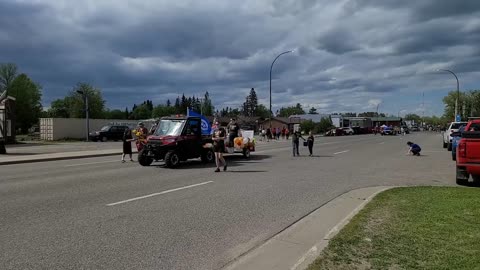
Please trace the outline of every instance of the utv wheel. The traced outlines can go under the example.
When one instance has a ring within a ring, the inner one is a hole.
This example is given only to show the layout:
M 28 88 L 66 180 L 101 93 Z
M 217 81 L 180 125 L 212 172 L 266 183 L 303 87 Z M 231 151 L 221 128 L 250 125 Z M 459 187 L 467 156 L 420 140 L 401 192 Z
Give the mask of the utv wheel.
M 101 138 L 102 142 L 106 142 L 107 141 L 107 137 L 104 136 Z
M 180 162 L 180 158 L 178 154 L 174 151 L 169 151 L 165 156 L 165 163 L 168 168 L 174 168 L 178 166 Z
M 244 148 L 246 149 L 243 149 L 243 156 L 248 159 L 249 157 L 250 159 L 250 150 L 248 148 Z
M 458 167 L 456 169 L 456 183 L 459 185 L 467 185 L 468 183 L 469 175 L 466 170 Z
M 213 151 L 211 150 L 207 150 L 202 154 L 201 159 L 203 163 L 211 163 L 215 161 L 215 155 Z
M 147 153 L 145 149 L 142 149 L 138 154 L 138 161 L 141 166 L 150 166 L 152 164 L 153 160 L 153 159 L 147 156 Z
M 452 144 L 450 143 L 448 143 L 447 148 L 448 151 L 452 151 Z

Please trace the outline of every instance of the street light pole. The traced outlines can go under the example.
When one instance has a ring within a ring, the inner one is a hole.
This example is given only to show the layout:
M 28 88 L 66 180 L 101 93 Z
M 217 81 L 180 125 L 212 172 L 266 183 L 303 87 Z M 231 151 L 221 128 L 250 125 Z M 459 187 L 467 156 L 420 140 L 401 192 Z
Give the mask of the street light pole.
M 86 121 L 86 140 L 88 143 L 89 139 L 89 108 L 88 99 L 86 91 L 78 90 L 77 89 L 77 93 L 81 94 L 84 98 L 85 105 Z
M 274 60 L 271 65 L 270 72 L 270 96 L 269 101 L 270 99 L 269 110 L 270 108 L 269 113 L 270 117 L 269 118 L 269 126 L 271 131 L 272 125 L 272 119 L 273 115 L 272 108 L 272 72 L 273 66 L 277 59 L 281 56 L 285 54 L 293 52 L 294 51 L 288 50 L 290 51 L 286 51 L 278 55 Z
M 459 86 L 459 81 L 457 76 L 453 71 L 444 69 L 440 69 L 437 71 L 443 71 L 451 73 L 456 79 L 457 85 L 457 97 L 455 103 L 455 117 L 454 115 L 455 119 L 458 114 L 458 106 L 460 97 Z

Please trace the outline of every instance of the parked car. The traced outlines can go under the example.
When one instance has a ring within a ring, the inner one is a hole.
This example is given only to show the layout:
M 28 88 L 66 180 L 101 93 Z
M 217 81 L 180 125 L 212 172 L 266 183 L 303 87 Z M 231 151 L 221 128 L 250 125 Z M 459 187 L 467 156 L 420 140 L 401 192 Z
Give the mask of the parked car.
M 461 138 L 461 134 L 464 132 L 465 128 L 464 124 L 463 126 L 460 127 L 458 131 L 451 134 L 452 140 L 452 160 L 455 161 L 456 159 L 456 152 L 458 144 Z
M 89 135 L 90 140 L 95 141 L 102 141 L 104 142 L 110 140 L 117 141 L 121 140 L 126 129 L 128 129 L 128 126 L 112 125 L 107 125 L 103 127 L 98 131 L 92 132 Z
M 355 134 L 354 130 L 350 127 L 343 127 L 342 129 L 344 134 L 347 135 L 351 135 Z
M 460 185 L 467 184 L 470 176 L 470 174 L 475 182 L 480 182 L 480 120 L 471 120 L 466 126 L 458 145 L 456 153 L 456 183 Z
M 417 126 L 412 126 L 411 129 L 411 131 L 420 131 L 420 128 Z
M 334 128 L 330 130 L 325 133 L 325 136 L 342 136 L 344 132 L 342 128 Z
M 385 127 L 383 127 L 381 131 L 381 132 L 382 137 L 384 135 L 396 135 L 396 134 L 393 128 L 391 128 L 387 126 Z
M 449 126 L 449 128 L 444 132 L 443 137 L 443 148 L 447 148 L 449 152 L 450 151 L 452 150 L 452 139 L 451 134 L 458 131 L 458 130 L 462 125 L 466 125 L 468 123 L 466 122 L 452 122 Z

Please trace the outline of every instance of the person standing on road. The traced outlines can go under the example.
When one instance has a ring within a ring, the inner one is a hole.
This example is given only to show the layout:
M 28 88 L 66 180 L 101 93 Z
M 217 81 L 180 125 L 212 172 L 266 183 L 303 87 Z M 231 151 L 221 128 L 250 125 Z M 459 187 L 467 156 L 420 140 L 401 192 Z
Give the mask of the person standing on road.
M 409 141 L 410 142 L 407 142 L 408 147 L 409 145 L 409 150 L 407 154 L 411 154 L 415 156 L 420 156 L 421 148 L 419 145 Z
M 271 128 L 267 128 L 266 134 L 267 138 L 267 142 L 269 142 L 272 136 L 272 132 Z
M 129 128 L 127 129 L 126 129 L 123 135 L 122 142 L 123 140 L 123 152 L 121 161 L 124 163 L 126 154 L 128 154 L 130 158 L 130 162 L 131 160 L 133 163 L 132 155 L 132 151 L 131 142 L 133 141 L 133 137 L 132 132 L 130 128 Z
M 309 133 L 309 137 L 307 138 L 309 153 L 310 158 L 312 155 L 313 157 L 313 151 L 314 137 L 311 131 Z
M 225 129 L 221 127 L 218 128 L 218 129 L 214 131 L 214 133 L 212 137 L 213 141 L 213 148 L 215 155 L 215 159 L 217 168 L 216 168 L 215 172 L 220 172 L 220 166 L 223 165 L 223 170 L 226 171 L 227 169 L 227 164 L 223 156 L 223 154 L 225 150 L 225 145 L 224 140 L 225 142 L 226 133 Z
M 306 140 L 302 137 L 300 132 L 299 131 L 296 131 L 292 132 L 292 138 L 293 154 L 294 158 L 297 154 L 297 156 L 300 156 L 299 151 L 299 140 L 301 137 L 304 141 Z

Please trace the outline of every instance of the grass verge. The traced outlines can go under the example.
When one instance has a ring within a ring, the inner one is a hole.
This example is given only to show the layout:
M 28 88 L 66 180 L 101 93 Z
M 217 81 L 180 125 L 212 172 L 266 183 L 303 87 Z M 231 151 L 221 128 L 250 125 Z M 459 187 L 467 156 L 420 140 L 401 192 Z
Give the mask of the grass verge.
M 480 189 L 449 187 L 411 187 L 390 189 L 378 195 L 333 238 L 317 260 L 309 266 L 308 270 L 325 269 L 480 269 Z

